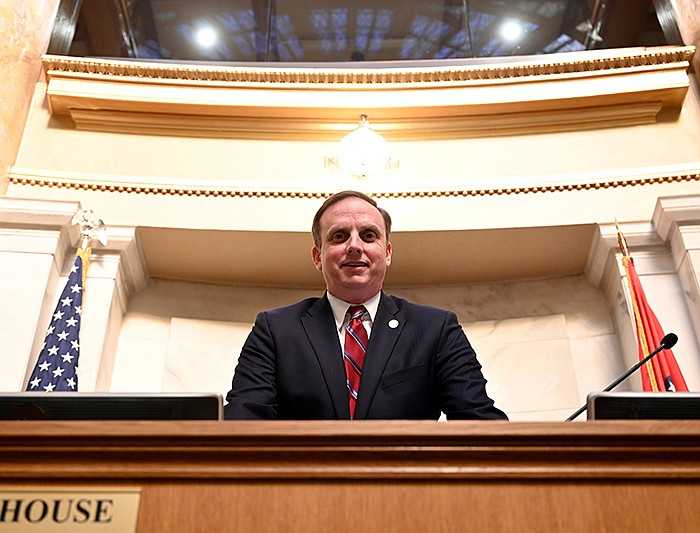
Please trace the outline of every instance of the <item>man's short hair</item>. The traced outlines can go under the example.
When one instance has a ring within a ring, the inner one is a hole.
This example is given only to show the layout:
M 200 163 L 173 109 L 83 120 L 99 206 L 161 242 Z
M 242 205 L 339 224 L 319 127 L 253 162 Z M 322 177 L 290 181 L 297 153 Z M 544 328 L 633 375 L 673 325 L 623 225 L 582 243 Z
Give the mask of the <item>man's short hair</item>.
M 391 217 L 387 211 L 377 205 L 376 201 L 367 195 L 358 191 L 351 190 L 347 190 L 335 194 L 329 197 L 321 206 L 315 214 L 312 225 L 312 234 L 315 246 L 319 249 L 321 249 L 322 242 L 320 222 L 322 216 L 329 207 L 347 198 L 355 197 L 363 200 L 377 209 L 381 215 L 384 221 L 386 237 L 387 242 L 389 242 L 392 222 Z

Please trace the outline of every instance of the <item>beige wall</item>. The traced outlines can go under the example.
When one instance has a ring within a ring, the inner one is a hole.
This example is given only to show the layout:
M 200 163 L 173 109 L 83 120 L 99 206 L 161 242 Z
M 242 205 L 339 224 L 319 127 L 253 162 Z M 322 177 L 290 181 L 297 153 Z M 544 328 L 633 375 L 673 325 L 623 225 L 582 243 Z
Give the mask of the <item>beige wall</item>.
M 400 170 L 387 176 L 363 179 L 340 177 L 323 171 L 324 156 L 333 153 L 335 143 L 306 141 L 262 141 L 79 131 L 66 119 L 49 115 L 45 84 L 39 83 L 35 93 L 24 140 L 12 173 L 16 178 L 81 177 L 94 182 L 126 181 L 164 186 L 170 183 L 235 190 L 311 192 L 355 188 L 376 191 L 492 189 L 586 183 L 652 176 L 665 173 L 694 173 L 700 165 L 700 112 L 697 86 L 694 82 L 677 119 L 645 125 L 572 132 L 416 142 L 396 141 L 391 144 L 394 155 L 400 162 Z M 585 223 L 614 220 L 649 220 L 657 197 L 699 191 L 697 180 L 631 187 L 607 187 L 603 190 L 570 191 L 564 194 L 529 194 L 419 199 L 391 198 L 386 201 L 396 214 L 398 230 L 485 228 Z M 169 195 L 113 194 L 11 184 L 7 192 L 9 196 L 69 199 L 81 199 L 111 224 L 180 227 L 306 231 L 312 205 L 288 199 L 215 198 Z

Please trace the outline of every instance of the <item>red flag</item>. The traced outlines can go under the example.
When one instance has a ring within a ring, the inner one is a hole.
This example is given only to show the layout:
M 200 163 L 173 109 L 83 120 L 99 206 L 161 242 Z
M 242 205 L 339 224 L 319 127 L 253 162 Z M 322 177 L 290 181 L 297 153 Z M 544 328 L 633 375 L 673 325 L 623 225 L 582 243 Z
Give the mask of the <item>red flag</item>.
M 633 259 L 629 256 L 624 238 L 618 227 L 618 234 L 622 250 L 624 255 L 622 261 L 627 275 L 630 297 L 635 317 L 637 333 L 639 357 L 641 361 L 659 345 L 665 334 L 657 318 L 648 303 L 635 268 Z M 689 391 L 672 350 L 663 350 L 641 367 L 643 391 Z

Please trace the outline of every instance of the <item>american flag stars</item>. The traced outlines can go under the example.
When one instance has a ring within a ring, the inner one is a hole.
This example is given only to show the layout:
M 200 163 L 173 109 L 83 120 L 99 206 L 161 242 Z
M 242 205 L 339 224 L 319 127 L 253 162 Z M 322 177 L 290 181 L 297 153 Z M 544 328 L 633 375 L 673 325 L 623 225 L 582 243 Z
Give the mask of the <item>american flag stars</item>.
M 46 334 L 45 342 L 27 386 L 27 391 L 43 391 L 47 392 L 62 391 L 76 391 L 78 386 L 77 367 L 80 346 L 79 337 L 83 288 L 82 283 L 83 262 L 81 257 L 77 256 L 70 273 L 69 278 L 59 300 Z

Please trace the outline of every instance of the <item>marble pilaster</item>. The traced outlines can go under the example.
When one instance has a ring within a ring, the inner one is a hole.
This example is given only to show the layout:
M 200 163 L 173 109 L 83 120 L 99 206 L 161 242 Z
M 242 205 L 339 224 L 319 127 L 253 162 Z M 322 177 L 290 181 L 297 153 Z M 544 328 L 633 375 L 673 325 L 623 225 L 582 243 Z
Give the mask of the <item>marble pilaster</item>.
M 15 200 L 0 197 L 0 308 L 0 344 L 3 348 L 0 352 L 0 391 L 16 391 L 24 389 L 27 371 L 36 346 L 41 347 L 44 335 L 40 325 L 48 323 L 60 290 L 57 291 L 59 277 L 71 242 L 78 237 L 77 232 L 71 231 L 70 221 L 79 204 L 68 202 L 58 202 Z
M 670 243 L 670 247 L 682 290 L 682 296 L 689 311 L 689 315 L 693 325 L 696 340 L 700 343 L 700 203 L 700 195 L 659 198 L 654 214 L 653 221 L 661 238 Z
M 112 381 L 118 341 L 123 319 L 128 303 L 129 295 L 145 283 L 146 276 L 145 263 L 135 238 L 135 228 L 108 227 L 109 243 L 104 247 L 94 244 L 85 290 L 83 307 L 84 311 L 81 329 L 81 343 L 80 388 L 81 392 L 104 391 L 109 390 Z

